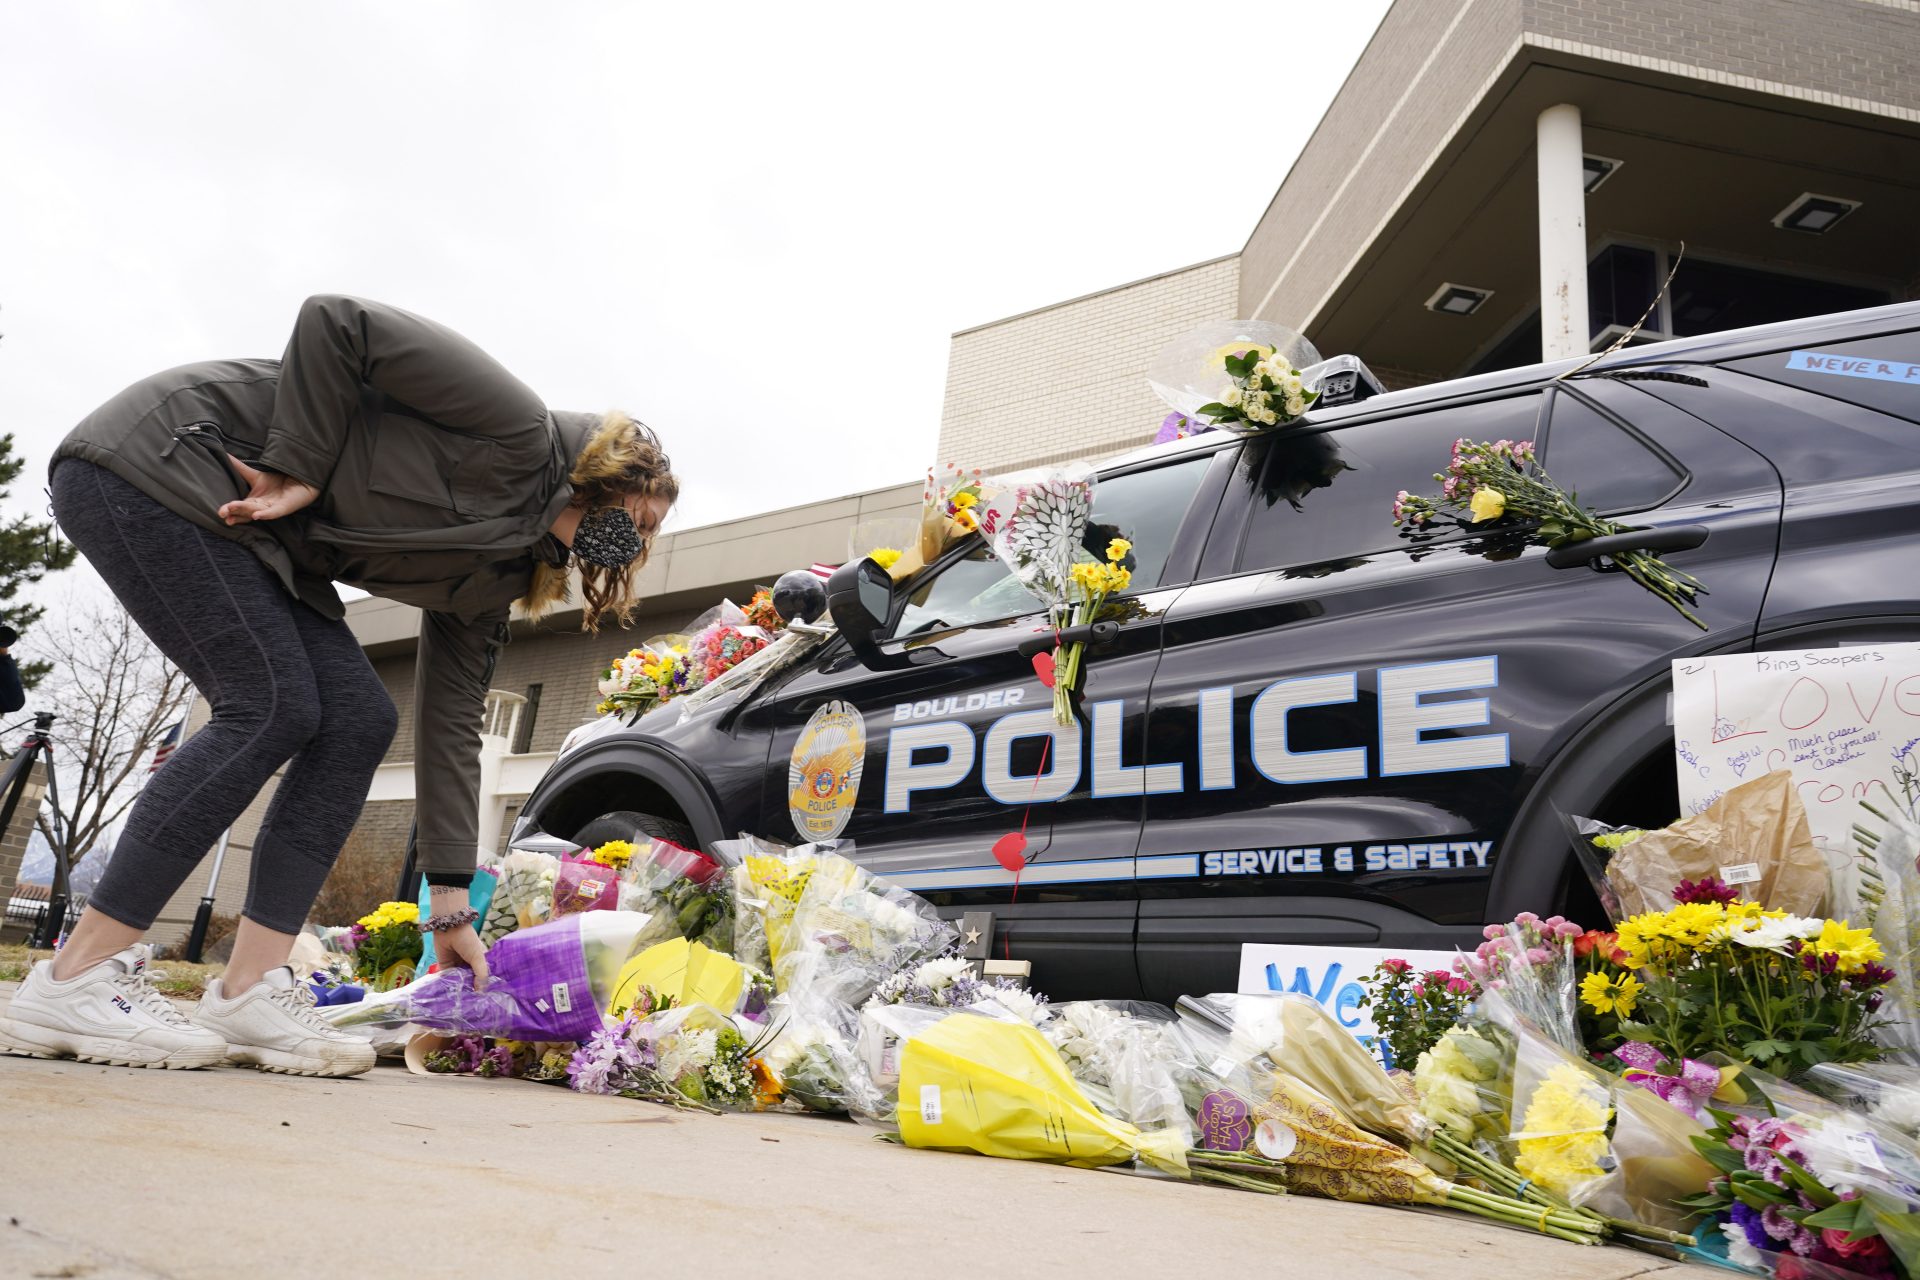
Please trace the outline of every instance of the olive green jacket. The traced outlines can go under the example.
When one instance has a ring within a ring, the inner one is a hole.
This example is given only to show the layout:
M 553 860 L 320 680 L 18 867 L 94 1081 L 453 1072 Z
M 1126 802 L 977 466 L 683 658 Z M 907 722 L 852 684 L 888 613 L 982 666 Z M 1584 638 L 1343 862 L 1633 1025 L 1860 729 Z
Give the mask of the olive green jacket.
M 547 532 L 573 495 L 566 478 L 598 416 L 555 412 L 478 347 L 452 331 L 403 310 L 349 297 L 322 294 L 303 303 L 282 360 L 221 360 L 182 366 L 137 382 L 82 420 L 55 452 L 53 465 L 75 457 L 111 470 L 177 514 L 252 549 L 294 596 L 331 619 L 344 616 L 335 581 L 424 610 L 417 659 L 415 756 L 418 866 L 429 873 L 472 869 L 478 844 L 479 735 L 495 651 L 505 639 L 509 608 L 529 587 L 536 556 L 555 563 L 564 554 Z M 309 508 L 277 520 L 227 527 L 215 511 L 247 491 L 225 461 L 226 453 L 317 487 L 321 495 Z

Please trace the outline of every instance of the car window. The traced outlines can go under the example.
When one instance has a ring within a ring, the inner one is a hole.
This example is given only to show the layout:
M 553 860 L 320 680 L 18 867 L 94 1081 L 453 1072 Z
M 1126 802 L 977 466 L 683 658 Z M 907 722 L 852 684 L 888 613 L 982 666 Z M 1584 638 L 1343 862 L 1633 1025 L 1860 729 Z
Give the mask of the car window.
M 1192 456 L 1170 464 L 1100 480 L 1094 492 L 1094 508 L 1082 544 L 1088 558 L 1103 558 L 1112 539 L 1125 538 L 1133 544 L 1130 554 L 1134 592 L 1172 584 L 1162 581 L 1175 536 L 1213 457 L 1211 453 Z M 916 584 L 894 633 L 900 636 L 1018 616 L 1040 610 L 1045 606 L 1008 574 L 982 543 L 978 543 Z
M 1815 348 L 1773 353 L 1730 363 L 1730 367 L 1746 373 L 1868 408 L 1913 422 L 1920 422 L 1920 330 L 1875 338 L 1847 340 Z
M 1542 450 L 1542 464 L 1555 484 L 1574 493 L 1582 505 L 1603 514 L 1620 514 L 1657 506 L 1677 490 L 1686 477 L 1666 456 L 1648 447 L 1640 437 L 1574 394 L 1557 395 Z
M 1356 423 L 1329 431 L 1283 431 L 1260 436 L 1249 445 L 1237 481 L 1251 486 L 1251 511 L 1237 562 L 1241 571 L 1302 567 L 1361 556 L 1401 545 L 1400 531 L 1391 524 L 1393 503 L 1400 489 L 1427 494 L 1439 489 L 1433 473 L 1446 467 L 1455 438 L 1533 440 L 1540 395 L 1532 394 Z

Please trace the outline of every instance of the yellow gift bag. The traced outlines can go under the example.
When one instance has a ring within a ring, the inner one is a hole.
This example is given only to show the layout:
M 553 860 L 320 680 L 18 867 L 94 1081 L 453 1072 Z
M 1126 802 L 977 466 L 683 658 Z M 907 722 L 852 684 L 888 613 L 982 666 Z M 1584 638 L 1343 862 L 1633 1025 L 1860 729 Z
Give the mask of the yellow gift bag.
M 1141 1158 L 1171 1173 L 1186 1174 L 1183 1140 L 1175 1134 L 1148 1134 L 1101 1113 L 1080 1089 L 1058 1054 L 1032 1025 L 959 1011 L 913 1034 L 898 1046 L 898 1127 L 904 1143 L 912 1147 L 970 1151 L 992 1156 L 1055 1161 L 1088 1168 Z

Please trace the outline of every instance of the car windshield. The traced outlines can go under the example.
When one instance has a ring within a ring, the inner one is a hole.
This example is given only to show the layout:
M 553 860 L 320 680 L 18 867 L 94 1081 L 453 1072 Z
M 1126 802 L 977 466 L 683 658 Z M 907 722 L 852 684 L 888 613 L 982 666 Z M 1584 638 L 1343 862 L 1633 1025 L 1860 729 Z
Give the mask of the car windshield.
M 1164 585 L 1166 565 L 1176 535 L 1213 456 L 1209 453 L 1183 458 L 1161 466 L 1101 479 L 1095 489 L 1092 515 L 1081 541 L 1081 557 L 1088 560 L 1103 559 L 1112 540 L 1123 537 L 1133 544 L 1126 562 L 1133 574 L 1133 592 Z M 976 540 L 959 556 L 916 582 L 895 633 L 901 637 L 1020 616 L 1045 609 L 1045 603 L 1028 591 L 992 555 L 984 543 Z

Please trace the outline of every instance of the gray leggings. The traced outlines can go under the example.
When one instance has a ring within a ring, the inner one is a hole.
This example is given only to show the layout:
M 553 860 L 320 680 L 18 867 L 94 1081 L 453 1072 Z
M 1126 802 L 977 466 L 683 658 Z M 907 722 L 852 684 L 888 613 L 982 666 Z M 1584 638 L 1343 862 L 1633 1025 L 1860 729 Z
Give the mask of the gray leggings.
M 281 765 L 288 766 L 254 841 L 245 916 L 275 931 L 298 932 L 365 801 L 369 784 L 397 728 L 396 709 L 348 627 L 293 599 L 272 572 L 248 549 L 184 519 L 104 468 L 67 458 L 53 471 L 52 498 L 61 531 L 82 551 L 134 620 L 210 704 L 213 717 L 150 778 L 127 818 L 112 859 L 88 903 L 119 922 L 144 930 Z

